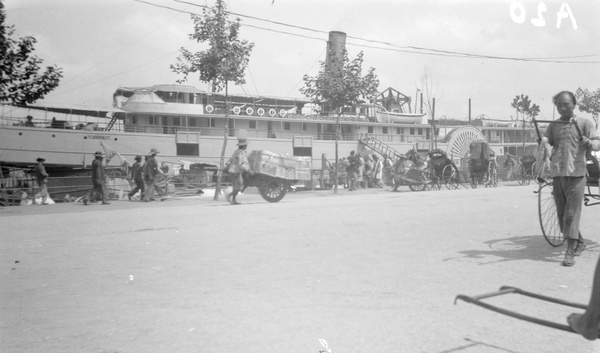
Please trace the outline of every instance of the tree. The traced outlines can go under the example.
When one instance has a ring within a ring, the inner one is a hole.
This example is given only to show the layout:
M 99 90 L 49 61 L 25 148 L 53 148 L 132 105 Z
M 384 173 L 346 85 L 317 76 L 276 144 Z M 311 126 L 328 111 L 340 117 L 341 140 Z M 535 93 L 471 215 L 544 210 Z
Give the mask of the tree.
M 528 96 L 521 94 L 520 96 L 516 96 L 510 106 L 516 110 L 516 119 L 521 120 L 523 129 L 523 149 L 525 149 L 525 129 L 526 123 L 531 123 L 534 118 L 539 114 L 540 110 L 539 106 L 536 104 L 532 104 Z
M 15 30 L 13 26 L 7 26 L 4 24 L 5 20 L 4 6 L 0 0 L 0 101 L 6 101 L 18 105 L 23 105 L 34 102 L 43 97 L 57 87 L 62 76 L 62 70 L 55 66 L 47 66 L 44 72 L 40 72 L 40 66 L 43 61 L 37 57 L 33 55 L 36 40 L 33 36 L 29 36 L 22 38 L 14 39 Z
M 194 25 L 194 33 L 189 35 L 190 39 L 208 44 L 208 49 L 194 53 L 182 48 L 176 64 L 170 66 L 173 72 L 184 75 L 183 79 L 177 81 L 178 83 L 185 82 L 190 74 L 197 75 L 198 79 L 203 82 L 212 83 L 212 89 L 218 92 L 224 88 L 226 101 L 224 136 L 224 140 L 220 160 L 220 171 L 224 169 L 224 161 L 229 132 L 229 117 L 228 82 L 232 81 L 236 84 L 240 85 L 245 83 L 244 72 L 249 62 L 249 58 L 254 44 L 247 41 L 238 39 L 240 24 L 240 19 L 236 17 L 235 21 L 230 21 L 226 6 L 222 0 L 218 0 L 216 6 L 209 9 L 203 9 L 203 16 L 191 15 Z M 215 191 L 214 200 L 218 200 L 223 172 L 218 173 L 217 185 Z
M 306 87 L 299 89 L 313 103 L 327 108 L 322 110 L 322 113 L 336 112 L 335 157 L 335 169 L 334 176 L 335 180 L 334 193 L 337 193 L 338 167 L 339 156 L 338 155 L 338 143 L 340 132 L 340 119 L 343 112 L 342 109 L 348 106 L 355 106 L 375 98 L 378 92 L 379 81 L 374 68 L 370 68 L 364 77 L 362 74 L 363 52 L 361 51 L 354 60 L 350 61 L 347 51 L 344 49 L 341 62 L 334 54 L 330 55 L 333 59 L 329 65 L 325 62 L 321 62 L 321 70 L 317 76 L 312 77 L 308 75 L 304 75 L 303 79 Z
M 597 128 L 599 123 L 600 107 L 600 88 L 595 91 L 596 92 L 591 92 L 585 89 L 578 88 L 576 92 L 577 105 L 578 105 L 580 111 L 585 112 L 591 114 L 596 124 Z

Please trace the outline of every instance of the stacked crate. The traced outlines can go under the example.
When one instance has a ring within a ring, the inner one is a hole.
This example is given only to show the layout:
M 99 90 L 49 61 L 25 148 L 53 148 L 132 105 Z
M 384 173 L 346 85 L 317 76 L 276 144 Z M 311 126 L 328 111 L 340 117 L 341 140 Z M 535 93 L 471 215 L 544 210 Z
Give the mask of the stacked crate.
M 265 150 L 257 150 L 249 152 L 248 157 L 252 172 L 286 180 L 311 180 L 311 166 L 312 162 L 310 157 L 285 156 Z

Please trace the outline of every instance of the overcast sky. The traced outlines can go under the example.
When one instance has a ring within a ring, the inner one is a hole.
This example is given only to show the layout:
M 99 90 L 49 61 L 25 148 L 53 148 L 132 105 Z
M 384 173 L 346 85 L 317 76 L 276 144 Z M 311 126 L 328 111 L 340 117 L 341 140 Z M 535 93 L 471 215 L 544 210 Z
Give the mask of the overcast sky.
M 242 26 L 240 37 L 255 44 L 246 75 L 247 85 L 231 88 L 232 92 L 271 96 L 304 98 L 299 91 L 304 74 L 316 75 L 320 69 L 319 62 L 325 60 L 325 46 L 329 31 L 343 31 L 348 35 L 347 48 L 352 59 L 360 51 L 364 52 L 363 70 L 373 66 L 380 80 L 380 90 L 391 87 L 413 97 L 418 87 L 423 89 L 423 78 L 427 75 L 430 88 L 437 98 L 436 117 L 463 118 L 468 117 L 468 100 L 472 100 L 472 118 L 483 114 L 490 118 L 509 119 L 514 113 L 510 105 L 515 95 L 526 94 L 541 107 L 541 117 L 551 119 L 555 115 L 550 98 L 561 90 L 575 90 L 580 87 L 595 90 L 600 87 L 600 1 L 582 0 L 511 1 L 507 0 L 464 1 L 447 0 L 227 0 L 229 10 L 240 15 Z M 35 54 L 44 60 L 44 65 L 57 65 L 65 72 L 60 87 L 47 96 L 43 102 L 112 106 L 112 93 L 120 86 L 129 87 L 174 83 L 179 77 L 170 70 L 169 65 L 175 63 L 179 48 L 197 51 L 204 47 L 188 39 L 194 27 L 188 12 L 201 13 L 201 5 L 213 5 L 214 1 L 136 0 L 3 0 L 8 24 L 15 25 L 18 36 L 33 35 L 37 40 Z M 551 58 L 555 61 L 575 61 L 580 63 L 523 61 L 524 58 Z M 187 83 L 205 91 L 207 84 L 191 78 Z M 507 58 L 501 59 L 465 57 L 464 54 Z M 534 25 L 531 21 L 540 17 L 540 12 L 545 24 Z M 557 26 L 561 8 L 566 15 Z M 306 28 L 312 31 L 282 25 L 275 22 Z M 436 51 L 415 50 L 410 47 L 428 48 Z M 148 3 L 175 9 L 153 6 Z

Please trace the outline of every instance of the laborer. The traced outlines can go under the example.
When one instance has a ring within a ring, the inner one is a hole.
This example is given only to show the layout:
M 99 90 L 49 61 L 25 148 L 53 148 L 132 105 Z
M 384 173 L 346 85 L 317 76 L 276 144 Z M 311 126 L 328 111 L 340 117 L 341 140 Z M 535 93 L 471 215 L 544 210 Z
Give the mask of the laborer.
M 144 167 L 144 172 L 145 190 L 144 197 L 143 201 L 150 202 L 153 198 L 155 188 L 162 201 L 166 200 L 166 196 L 164 192 L 161 187 L 156 184 L 156 175 L 163 172 L 158 169 L 158 164 L 155 157 L 159 152 L 156 148 L 152 148 L 148 154 L 149 156 Z
M 83 199 L 84 205 L 87 205 L 89 201 L 94 201 L 99 197 L 102 201 L 102 205 L 107 205 L 111 204 L 107 200 L 107 196 L 105 181 L 105 177 L 103 161 L 104 157 L 103 152 L 97 151 L 94 155 L 95 159 L 92 163 L 92 181 L 93 187 Z
M 556 206 L 557 218 L 562 234 L 567 240 L 567 248 L 562 266 L 573 266 L 575 262 L 574 257 L 580 254 L 587 247 L 579 231 L 579 226 L 584 195 L 587 179 L 586 150 L 600 151 L 600 138 L 594 123 L 588 119 L 576 117 L 573 112 L 576 105 L 576 99 L 574 93 L 567 91 L 562 91 L 553 97 L 553 102 L 560 115 L 560 119 L 548 125 L 544 137 L 553 148 L 551 157 L 550 172 L 553 179 L 553 193 Z
M 132 196 L 134 196 L 140 190 L 143 198 L 145 188 L 144 185 L 144 179 L 142 171 L 141 156 L 139 155 L 135 157 L 135 162 L 132 166 L 131 171 L 131 177 L 136 185 L 130 192 L 128 195 L 128 199 L 131 200 Z
M 235 199 L 244 186 L 243 179 L 243 173 L 252 173 L 246 151 L 248 143 L 246 138 L 238 138 L 238 144 L 237 142 L 238 149 L 233 154 L 227 163 L 225 169 L 230 175 L 232 183 L 232 192 L 226 195 L 227 201 L 234 205 L 241 204 Z
M 46 158 L 40 157 L 36 160 L 38 163 L 34 170 L 35 175 L 38 188 L 38 192 L 36 195 L 36 199 L 38 196 L 42 198 L 42 205 L 46 204 L 48 194 L 47 185 L 48 174 L 45 169 L 44 163 Z

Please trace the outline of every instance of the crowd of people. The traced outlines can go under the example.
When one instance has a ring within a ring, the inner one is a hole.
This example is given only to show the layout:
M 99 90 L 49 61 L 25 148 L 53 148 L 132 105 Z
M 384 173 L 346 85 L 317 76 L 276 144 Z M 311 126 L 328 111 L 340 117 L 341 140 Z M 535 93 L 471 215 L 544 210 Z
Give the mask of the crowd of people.
M 339 168 L 338 175 L 338 184 L 351 191 L 355 191 L 361 188 L 382 188 L 385 186 L 394 186 L 394 180 L 392 170 L 394 161 L 385 154 L 381 157 L 374 153 L 370 153 L 363 155 L 352 150 L 349 156 L 339 159 L 338 164 Z M 335 166 L 331 166 L 330 175 L 333 179 L 333 173 L 335 170 Z
M 164 174 L 164 171 L 160 168 L 156 160 L 156 156 L 159 152 L 156 148 L 152 148 L 149 153 L 145 156 L 145 163 L 142 165 L 142 156 L 139 155 L 135 157 L 135 162 L 129 169 L 129 174 L 128 176 L 135 185 L 127 195 L 130 202 L 139 191 L 141 201 L 145 202 L 149 202 L 154 200 L 155 191 L 162 202 L 167 198 L 167 193 L 162 187 L 157 184 L 158 174 Z M 109 205 L 105 171 L 105 154 L 100 151 L 94 152 L 94 160 L 91 166 L 91 175 L 92 187 L 81 200 L 85 206 L 91 203 L 101 202 L 102 205 Z M 46 200 L 49 196 L 47 184 L 49 175 L 46 170 L 44 163 L 46 159 L 43 156 L 36 159 L 38 163 L 33 171 L 38 187 L 35 197 L 35 199 L 41 198 L 41 204 L 47 204 Z
M 142 202 L 149 202 L 154 200 L 154 192 L 156 191 L 161 201 L 164 201 L 167 197 L 166 192 L 157 183 L 157 174 L 165 174 L 159 167 L 155 157 L 159 152 L 156 148 L 152 148 L 149 153 L 145 156 L 145 164 L 141 164 L 142 157 L 139 155 L 135 157 L 135 162 L 129 170 L 130 172 L 129 176 L 136 186 L 127 194 L 130 201 L 136 193 L 141 192 L 140 198 Z M 106 189 L 106 183 L 103 160 L 106 156 L 99 151 L 94 154 L 95 159 L 92 164 L 92 180 L 93 188 L 82 199 L 84 205 L 88 205 L 88 202 L 94 202 L 101 201 L 103 205 L 108 205 L 108 195 Z

